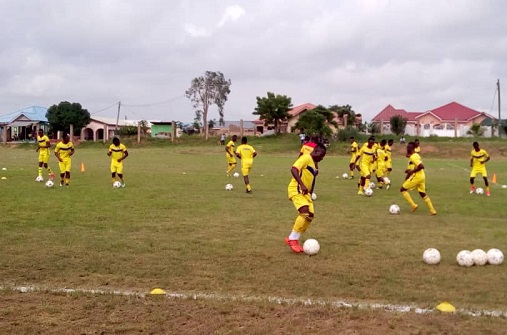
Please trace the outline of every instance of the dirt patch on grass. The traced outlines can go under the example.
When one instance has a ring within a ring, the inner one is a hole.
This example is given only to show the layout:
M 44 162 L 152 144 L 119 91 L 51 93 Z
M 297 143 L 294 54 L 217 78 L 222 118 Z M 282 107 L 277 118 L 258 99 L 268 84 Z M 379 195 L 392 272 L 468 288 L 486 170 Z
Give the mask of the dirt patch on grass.
M 0 294 L 0 328 L 4 334 L 33 334 L 37 333 L 50 334 L 301 334 L 305 333 L 322 334 L 505 334 L 505 319 L 500 318 L 468 317 L 435 313 L 421 315 L 413 313 L 398 313 L 382 311 L 373 311 L 323 306 L 282 305 L 267 303 L 249 303 L 229 301 L 212 301 L 181 299 L 173 299 L 161 296 L 143 298 L 130 296 L 94 295 L 76 294 L 70 295 L 40 292 L 26 293 L 5 291 Z

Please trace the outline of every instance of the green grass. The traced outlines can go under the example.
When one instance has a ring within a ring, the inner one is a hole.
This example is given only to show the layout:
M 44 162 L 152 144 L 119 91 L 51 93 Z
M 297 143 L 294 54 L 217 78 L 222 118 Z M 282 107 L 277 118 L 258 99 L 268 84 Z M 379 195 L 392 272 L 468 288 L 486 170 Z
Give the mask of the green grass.
M 83 288 L 124 289 L 145 292 L 155 287 L 177 292 L 204 292 L 232 295 L 275 296 L 289 298 L 341 299 L 433 307 L 441 301 L 449 301 L 461 308 L 505 309 L 507 265 L 466 268 L 457 267 L 455 257 L 459 250 L 497 247 L 506 252 L 505 208 L 507 190 L 493 184 L 491 197 L 469 195 L 468 190 L 468 159 L 423 158 L 426 169 L 428 192 L 439 214 L 431 218 L 423 201 L 412 191 L 412 196 L 421 207 L 413 214 L 399 192 L 406 159 L 396 156 L 391 190 L 377 190 L 371 199 L 356 195 L 356 180 L 336 179 L 347 171 L 348 157 L 332 153 L 341 150 L 337 145 L 321 164 L 317 185 L 316 218 L 303 238 L 317 238 L 322 246 L 319 255 L 311 257 L 292 254 L 282 241 L 291 229 L 296 212 L 286 195 L 291 166 L 297 155 L 298 143 L 284 136 L 279 144 L 273 139 L 251 139 L 258 153 L 250 178 L 254 194 L 245 194 L 241 178 L 225 178 L 224 147 L 214 145 L 147 143 L 129 146 L 130 157 L 125 161 L 126 189 L 113 189 L 110 182 L 109 165 L 105 144 L 87 144 L 78 146 L 74 155 L 71 187 L 48 189 L 35 181 L 37 156 L 32 148 L 0 148 L 1 175 L 8 178 L 0 181 L 0 254 L 1 284 Z M 488 165 L 489 174 L 496 173 L 499 183 L 507 183 L 506 158 L 494 158 Z M 423 251 L 431 246 L 439 249 L 443 260 L 439 266 L 427 266 L 421 260 Z M 399 204 L 402 210 L 399 216 L 389 215 L 388 208 L 393 203 Z M 235 189 L 228 193 L 223 187 L 230 181 Z M 80 163 L 85 163 L 86 173 L 79 172 Z M 49 163 L 55 170 L 57 166 L 53 157 Z

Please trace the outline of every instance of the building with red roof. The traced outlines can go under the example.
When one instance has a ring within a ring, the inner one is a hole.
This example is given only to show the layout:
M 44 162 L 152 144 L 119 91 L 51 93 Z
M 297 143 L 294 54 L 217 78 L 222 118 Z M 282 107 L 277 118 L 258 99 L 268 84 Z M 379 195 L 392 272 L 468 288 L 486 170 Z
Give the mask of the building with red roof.
M 390 133 L 390 121 L 391 117 L 398 115 L 406 119 L 407 123 L 404 134 L 423 137 L 433 135 L 437 136 L 458 137 L 465 136 L 473 124 L 480 124 L 487 128 L 483 123 L 491 123 L 491 120 L 497 120 L 492 116 L 484 112 L 480 112 L 455 102 L 450 103 L 424 112 L 408 112 L 403 109 L 397 109 L 390 105 L 386 107 L 373 118 L 371 122 L 379 125 L 382 133 Z M 486 135 L 491 135 L 491 126 L 486 131 Z

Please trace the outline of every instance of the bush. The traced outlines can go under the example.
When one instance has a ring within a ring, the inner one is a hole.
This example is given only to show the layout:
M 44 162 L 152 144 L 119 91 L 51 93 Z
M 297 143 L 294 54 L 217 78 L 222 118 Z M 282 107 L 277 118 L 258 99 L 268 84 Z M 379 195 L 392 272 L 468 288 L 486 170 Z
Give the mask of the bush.
M 358 139 L 359 135 L 359 133 L 357 129 L 355 128 L 348 127 L 338 131 L 337 136 L 337 140 L 341 142 L 348 142 L 350 137 L 352 136 L 357 139 Z

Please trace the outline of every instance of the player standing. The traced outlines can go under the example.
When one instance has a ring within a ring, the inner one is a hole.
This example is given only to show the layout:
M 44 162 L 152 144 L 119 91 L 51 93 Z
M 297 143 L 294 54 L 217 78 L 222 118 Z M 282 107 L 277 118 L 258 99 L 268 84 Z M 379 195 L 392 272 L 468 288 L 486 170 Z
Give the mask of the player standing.
M 113 185 L 116 179 L 116 173 L 121 181 L 121 187 L 125 187 L 125 183 L 123 177 L 123 162 L 129 155 L 126 147 L 124 144 L 120 143 L 120 139 L 117 137 L 113 137 L 113 143 L 109 147 L 107 155 L 111 157 L 111 162 L 110 169 L 112 176 Z
M 378 182 L 378 188 L 382 188 L 384 184 L 384 178 L 386 170 L 386 167 L 387 155 L 385 151 L 385 147 L 387 143 L 386 139 L 382 139 L 379 146 L 377 148 L 376 155 L 377 159 L 376 178 Z
M 292 166 L 291 171 L 292 178 L 288 186 L 288 197 L 292 202 L 298 212 L 298 216 L 296 218 L 291 232 L 289 236 L 285 238 L 285 242 L 293 252 L 302 254 L 303 250 L 299 242 L 302 233 L 304 233 L 314 218 L 314 208 L 311 196 L 315 183 L 315 179 L 318 173 L 317 167 L 317 163 L 321 161 L 326 154 L 326 149 L 323 144 L 318 144 L 310 154 L 304 154 L 299 157 Z
M 37 147 L 36 152 L 40 153 L 39 154 L 38 161 L 38 176 L 42 178 L 42 173 L 43 167 L 48 170 L 49 179 L 52 180 L 54 179 L 54 174 L 48 164 L 50 153 L 50 145 L 51 147 L 50 141 L 47 135 L 45 135 L 43 130 L 39 128 L 37 138 Z
M 417 210 L 418 206 L 412 199 L 408 191 L 411 190 L 416 189 L 423 200 L 424 200 L 428 207 L 431 215 L 435 215 L 438 213 L 435 210 L 429 197 L 426 193 L 425 186 L 425 177 L 424 166 L 422 162 L 421 158 L 419 154 L 414 152 L 415 147 L 413 142 L 409 142 L 407 146 L 407 156 L 409 160 L 407 169 L 405 170 L 406 176 L 405 180 L 400 190 L 403 196 L 411 206 L 412 213 Z
M 359 171 L 360 169 L 360 181 L 358 187 L 358 194 L 360 195 L 364 194 L 363 190 L 369 187 L 372 170 L 374 164 L 376 151 L 375 142 L 375 138 L 372 136 L 370 136 L 367 143 L 362 146 L 356 158 L 354 165 L 357 165 L 357 163 L 360 159 Z
M 485 184 L 486 190 L 486 196 L 490 196 L 490 191 L 489 184 L 487 176 L 486 163 L 491 159 L 486 150 L 481 149 L 478 142 L 473 142 L 473 149 L 471 153 L 470 167 L 472 168 L 470 176 L 470 185 L 471 183 L 470 192 L 471 194 L 475 192 L 475 188 L 474 181 L 477 174 L 481 174 L 483 178 Z
M 237 164 L 237 162 L 235 156 L 235 143 L 237 140 L 237 135 L 233 135 L 231 139 L 228 143 L 225 148 L 226 156 L 226 158 L 228 166 L 226 171 L 226 175 L 229 177 L 231 173 L 235 168 Z
M 253 147 L 247 143 L 247 137 L 242 137 L 241 141 L 241 145 L 237 148 L 236 152 L 236 156 L 241 160 L 241 169 L 246 187 L 246 193 L 251 194 L 252 192 L 249 180 L 249 173 L 253 165 L 253 160 L 257 155 L 257 153 Z
M 71 157 L 75 151 L 74 145 L 70 140 L 70 134 L 64 134 L 62 141 L 57 144 L 54 153 L 57 158 L 59 162 L 60 176 L 60 186 L 66 185 L 68 188 L 70 181 Z
M 350 169 L 349 179 L 353 179 L 354 178 L 354 174 L 356 158 L 358 154 L 359 150 L 358 144 L 353 136 L 352 135 L 349 139 L 350 143 L 350 147 L 348 151 L 347 151 L 351 156 L 349 163 L 349 171 Z
M 387 158 L 386 163 L 386 171 L 385 176 L 388 177 L 392 171 L 392 151 L 394 143 L 394 141 L 393 139 L 389 139 L 387 142 L 387 143 L 384 150 L 385 150 Z

